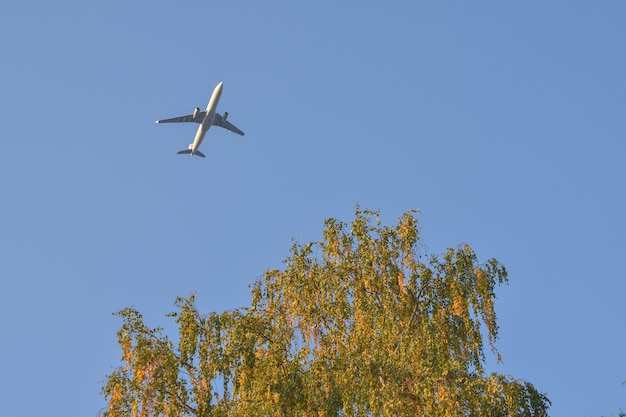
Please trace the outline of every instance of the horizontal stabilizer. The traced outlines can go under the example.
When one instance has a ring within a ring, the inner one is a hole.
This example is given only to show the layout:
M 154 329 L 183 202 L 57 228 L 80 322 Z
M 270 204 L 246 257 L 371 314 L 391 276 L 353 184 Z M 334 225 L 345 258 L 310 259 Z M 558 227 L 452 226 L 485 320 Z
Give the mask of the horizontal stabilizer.
M 186 149 L 184 150 L 178 151 L 177 154 L 191 154 L 192 151 L 190 149 Z M 197 150 L 193 153 L 193 154 L 203 158 L 205 158 L 205 155 L 201 152 Z

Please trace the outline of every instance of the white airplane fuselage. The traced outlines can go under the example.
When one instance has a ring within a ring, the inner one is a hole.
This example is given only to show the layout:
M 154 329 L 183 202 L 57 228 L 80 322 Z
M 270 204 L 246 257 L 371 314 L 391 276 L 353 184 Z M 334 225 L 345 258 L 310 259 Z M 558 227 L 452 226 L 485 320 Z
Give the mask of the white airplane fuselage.
M 200 146 L 207 132 L 212 125 L 214 120 L 218 103 L 221 97 L 223 86 L 223 82 L 220 82 L 216 87 L 213 92 L 206 109 L 206 114 L 198 129 L 193 142 L 189 147 L 191 151 L 190 155 L 192 156 Z

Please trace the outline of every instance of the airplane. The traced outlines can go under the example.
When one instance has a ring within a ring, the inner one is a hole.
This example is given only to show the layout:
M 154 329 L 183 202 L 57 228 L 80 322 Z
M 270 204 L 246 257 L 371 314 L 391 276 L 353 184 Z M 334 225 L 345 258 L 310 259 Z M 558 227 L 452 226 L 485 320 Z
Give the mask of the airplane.
M 245 133 L 236 127 L 227 120 L 229 114 L 225 111 L 223 116 L 216 112 L 217 106 L 222 94 L 223 82 L 221 82 L 215 87 L 205 112 L 196 107 L 193 113 L 188 115 L 156 121 L 157 124 L 164 123 L 171 123 L 194 122 L 200 124 L 194 139 L 187 149 L 176 152 L 179 154 L 190 154 L 190 156 L 196 155 L 205 158 L 204 154 L 198 150 L 198 149 L 211 125 L 219 126 L 242 136 Z

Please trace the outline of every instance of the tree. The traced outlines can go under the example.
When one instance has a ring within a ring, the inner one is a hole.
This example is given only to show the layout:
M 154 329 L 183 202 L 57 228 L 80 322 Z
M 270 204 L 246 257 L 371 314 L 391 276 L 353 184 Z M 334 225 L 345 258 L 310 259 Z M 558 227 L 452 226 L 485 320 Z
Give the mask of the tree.
M 421 256 L 418 224 L 414 210 L 403 215 L 394 227 L 382 226 L 377 213 L 358 209 L 351 225 L 332 219 L 326 220 L 322 242 L 294 245 L 283 270 L 268 270 L 251 288 L 251 307 L 203 315 L 196 308 L 194 295 L 176 300 L 177 312 L 171 314 L 178 326 L 178 341 L 171 341 L 160 328 L 147 328 L 139 312 L 128 307 L 118 313 L 124 323 L 117 336 L 122 350 L 122 365 L 107 376 L 102 390 L 109 403 L 105 416 L 402 416 L 545 416 L 551 402 L 531 384 L 508 376 L 485 372 L 483 331 L 492 350 L 499 357 L 495 345 L 498 333 L 494 305 L 495 287 L 508 281 L 505 268 L 493 258 L 482 264 L 468 245 L 446 251 L 442 256 Z

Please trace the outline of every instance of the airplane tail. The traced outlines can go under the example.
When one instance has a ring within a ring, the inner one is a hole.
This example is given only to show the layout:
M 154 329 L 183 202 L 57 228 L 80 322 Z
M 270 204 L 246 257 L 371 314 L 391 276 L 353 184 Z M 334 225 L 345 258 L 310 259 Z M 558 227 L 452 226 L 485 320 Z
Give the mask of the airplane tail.
M 191 154 L 193 150 L 189 149 L 185 149 L 185 150 L 178 151 L 177 154 Z M 205 155 L 201 152 L 197 150 L 192 154 L 204 158 L 205 158 Z

